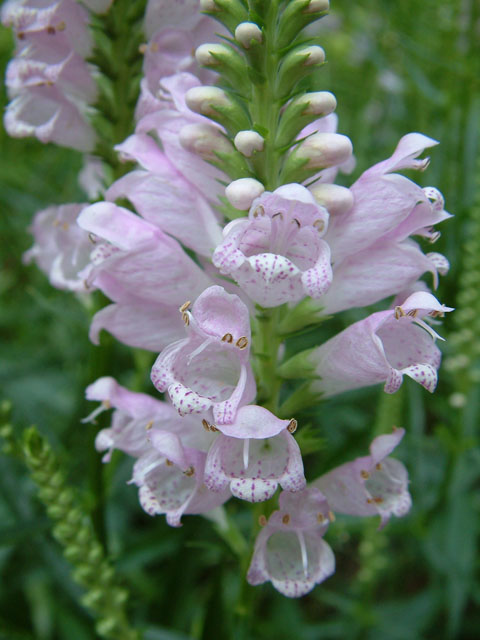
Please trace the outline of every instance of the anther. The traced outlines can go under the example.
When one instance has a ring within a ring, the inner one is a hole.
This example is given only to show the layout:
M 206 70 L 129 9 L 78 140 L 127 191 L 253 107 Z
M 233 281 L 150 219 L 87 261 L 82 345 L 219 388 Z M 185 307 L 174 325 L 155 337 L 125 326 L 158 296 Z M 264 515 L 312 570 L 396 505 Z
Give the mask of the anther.
M 441 236 L 441 232 L 437 231 L 433 233 L 432 233 L 428 240 L 431 244 L 435 243 Z
M 64 222 L 62 225 L 62 230 L 67 231 L 69 230 L 70 226 L 67 222 Z
M 439 317 L 442 318 L 445 316 L 444 312 L 439 310 L 433 310 L 429 312 L 428 315 L 435 318 Z
M 285 514 L 282 518 L 282 520 L 283 524 L 288 525 L 290 521 L 290 516 L 289 514 Z
M 191 465 L 188 469 L 183 472 L 186 476 L 190 477 L 194 475 L 195 471 L 194 467 L 192 466 Z
M 279 220 L 283 220 L 283 213 L 281 212 L 275 212 L 277 213 L 273 214 L 272 219 L 278 217 L 281 219 Z
M 233 338 L 232 334 L 228 333 L 227 333 L 222 337 L 221 341 L 224 342 L 231 343 L 233 342 Z
M 202 419 L 202 425 L 205 430 L 209 432 L 210 430 L 210 425 L 206 419 Z
M 167 459 L 166 458 L 165 463 L 168 466 L 173 466 L 173 462 L 171 460 Z
M 333 511 L 329 510 L 328 515 L 328 519 L 329 517 L 330 522 L 334 522 L 336 520 L 335 513 L 334 515 Z
M 188 313 L 184 312 L 182 314 L 182 319 L 185 325 L 188 326 L 189 326 L 190 322 L 190 319 Z
M 46 30 L 49 35 L 51 35 L 55 34 L 56 31 L 54 27 L 52 26 L 48 26 Z
M 374 503 L 381 504 L 383 502 L 383 498 L 379 497 L 374 497 L 373 499 Z
M 23 32 L 19 32 L 17 33 L 17 37 L 19 40 L 23 40 L 25 37 L 25 33 Z
M 319 219 L 315 221 L 314 220 L 313 226 L 318 230 L 316 231 L 322 232 L 325 228 L 325 223 L 323 220 Z
M 375 501 L 371 498 L 369 498 L 366 500 L 367 504 L 373 504 L 374 502 Z
M 244 349 L 248 346 L 248 341 L 247 337 L 243 336 L 236 341 L 236 345 L 239 349 L 243 350 Z
M 263 206 L 261 205 L 259 205 L 255 210 L 253 213 L 253 217 L 256 218 L 259 216 L 263 216 L 265 215 L 265 211 Z
M 375 467 L 377 471 L 381 471 L 383 468 L 381 464 L 379 463 L 377 463 Z
M 96 244 L 96 239 L 95 235 L 90 232 L 89 234 L 88 232 L 88 237 L 89 239 L 92 244 Z M 57 221 L 56 221 L 57 223 L 59 222 Z
M 262 527 L 263 527 L 267 524 L 267 520 L 266 516 L 262 514 L 262 515 L 259 516 L 258 521 L 259 525 Z
M 153 425 L 153 420 L 152 420 L 148 422 L 145 428 L 148 431 L 152 429 Z
M 61 21 L 56 27 L 57 31 L 64 31 L 66 27 L 66 23 L 63 21 Z
M 143 43 L 141 44 L 140 44 L 138 49 L 139 53 L 143 55 L 144 54 L 146 53 L 148 46 L 147 48 L 147 44 Z
M 325 521 L 325 517 L 324 516 L 322 513 L 318 513 L 317 516 L 317 521 L 320 525 L 321 524 Z
M 418 309 L 413 309 L 409 311 L 408 311 L 406 315 L 413 318 L 417 317 L 418 313 Z
M 291 419 L 287 427 L 287 430 L 292 434 L 296 431 L 298 424 L 296 419 Z
M 155 42 L 150 45 L 150 50 L 155 53 L 159 51 L 159 47 L 158 43 L 155 43 Z
M 187 302 L 183 303 L 179 309 L 180 312 L 182 313 L 186 311 L 189 307 L 191 303 L 191 301 L 185 301 Z
M 361 477 L 364 479 L 368 479 L 370 476 L 369 472 L 365 470 L 362 470 L 360 473 Z
M 298 219 L 294 218 L 293 217 L 292 222 L 297 224 L 298 228 L 302 227 L 301 226 L 301 225 Z
M 394 315 L 395 319 L 400 319 L 400 318 L 405 316 L 406 315 L 401 306 L 396 306 L 394 310 Z

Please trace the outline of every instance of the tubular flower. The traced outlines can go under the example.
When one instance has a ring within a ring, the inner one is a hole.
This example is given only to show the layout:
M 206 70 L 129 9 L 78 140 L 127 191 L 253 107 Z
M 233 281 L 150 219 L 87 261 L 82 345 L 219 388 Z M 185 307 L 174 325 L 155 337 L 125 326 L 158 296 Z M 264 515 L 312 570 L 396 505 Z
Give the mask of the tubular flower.
M 287 597 L 300 597 L 311 591 L 315 586 L 334 573 L 335 565 L 334 555 L 330 547 L 323 539 L 332 515 L 325 496 L 316 488 L 312 487 L 295 494 L 287 492 L 281 493 L 279 500 L 280 509 L 272 514 L 257 537 L 253 556 L 247 575 L 248 582 L 254 586 L 271 580 L 273 587 Z
M 369 456 L 361 457 L 338 467 L 314 481 L 311 485 L 321 490 L 326 497 L 331 508 L 338 513 L 362 516 L 381 515 L 381 527 L 385 526 L 392 514 L 398 517 L 404 516 L 411 508 L 411 497 L 408 491 L 408 474 L 403 464 L 389 456 L 402 439 L 405 433 L 404 429 L 395 428 L 392 433 L 378 436 L 371 443 Z
M 298 491 L 304 488 L 306 483 L 303 471 L 302 457 L 297 443 L 291 434 L 296 428 L 296 420 L 280 420 L 263 407 L 252 405 L 240 407 L 233 423 L 217 426 L 221 432 L 208 451 L 205 470 L 205 483 L 212 491 L 220 491 L 229 486 L 232 494 L 238 498 L 254 502 L 266 501 L 273 496 L 279 484 L 287 491 Z M 207 428 L 213 426 L 206 423 Z
M 272 307 L 288 302 L 296 302 L 306 295 L 317 298 L 323 295 L 330 285 L 332 277 L 329 246 L 322 238 L 327 228 L 329 216 L 326 209 L 317 204 L 306 188 L 296 183 L 277 188 L 273 193 L 265 192 L 252 203 L 248 218 L 237 219 L 226 226 L 224 232 L 224 241 L 215 251 L 212 262 L 225 274 L 229 274 L 253 300 L 265 307 Z
M 441 354 L 434 340 L 440 336 L 423 320 L 426 316 L 435 317 L 441 316 L 452 309 L 441 304 L 430 293 L 419 291 L 408 297 L 401 306 L 389 310 L 377 312 L 347 328 L 342 332 L 311 352 L 307 357 L 320 380 L 312 382 L 312 389 L 326 396 L 331 396 L 348 390 L 383 382 L 386 393 L 395 393 L 402 383 L 403 375 L 407 375 L 425 387 L 428 391 L 433 392 L 437 382 L 437 369 L 440 363 Z
M 151 378 L 156 388 L 161 392 L 167 391 L 175 407 L 181 415 L 205 412 L 212 408 L 214 423 L 219 424 L 228 424 L 234 421 L 238 406 L 248 403 L 254 398 L 256 391 L 255 383 L 249 362 L 250 342 L 249 311 L 238 296 L 227 293 L 221 286 L 208 287 L 198 298 L 189 312 L 189 302 L 181 307 L 188 337 L 169 345 L 159 356 L 152 369 Z

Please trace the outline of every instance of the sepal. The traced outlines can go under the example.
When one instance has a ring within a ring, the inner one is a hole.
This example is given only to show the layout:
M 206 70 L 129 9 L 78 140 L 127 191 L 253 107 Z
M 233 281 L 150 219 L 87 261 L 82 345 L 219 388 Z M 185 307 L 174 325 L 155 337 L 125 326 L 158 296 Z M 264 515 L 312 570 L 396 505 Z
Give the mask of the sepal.
M 200 0 L 200 8 L 202 12 L 210 16 L 225 25 L 230 31 L 233 34 L 237 25 L 242 22 L 248 21 L 249 18 L 247 9 L 241 1 L 242 0 Z
M 329 0 L 294 0 L 288 3 L 280 19 L 277 34 L 277 47 L 282 48 L 288 46 L 301 30 L 309 24 L 323 17 L 328 13 L 329 7 Z
M 279 323 L 278 328 L 278 333 L 283 336 L 287 336 L 291 334 L 320 323 L 329 318 L 329 316 L 325 315 L 322 308 L 316 300 L 306 297 L 293 307 L 289 308 Z
M 314 348 L 304 350 L 296 354 L 286 361 L 287 362 L 282 363 L 278 369 L 278 374 L 283 378 L 287 379 L 308 378 L 312 378 L 316 377 L 315 372 L 315 364 L 310 361 L 309 356 L 317 347 L 312 347 Z
M 238 91 L 242 93 L 246 96 L 250 95 L 251 87 L 248 76 L 248 69 L 244 57 L 229 45 L 216 43 L 208 43 L 200 45 L 196 50 L 195 55 L 198 64 L 202 66 L 213 70 L 219 73 L 224 78 Z
M 190 89 L 186 94 L 186 103 L 189 108 L 196 113 L 206 116 L 222 125 L 227 129 L 237 132 L 244 129 L 250 129 L 251 125 L 247 113 L 237 101 L 232 98 L 232 96 L 219 87 L 209 86 L 198 86 Z
M 275 99 L 284 98 L 289 95 L 292 90 L 303 77 L 311 74 L 313 69 L 318 67 L 324 63 L 325 59 L 325 53 L 321 46 L 313 45 L 308 45 L 302 44 L 291 51 L 284 57 L 278 72 L 276 86 Z
M 275 140 L 275 144 L 277 148 L 289 145 L 302 130 L 310 123 L 335 111 L 337 105 L 335 96 L 331 93 L 327 91 L 306 93 L 290 102 L 285 109 L 281 117 Z

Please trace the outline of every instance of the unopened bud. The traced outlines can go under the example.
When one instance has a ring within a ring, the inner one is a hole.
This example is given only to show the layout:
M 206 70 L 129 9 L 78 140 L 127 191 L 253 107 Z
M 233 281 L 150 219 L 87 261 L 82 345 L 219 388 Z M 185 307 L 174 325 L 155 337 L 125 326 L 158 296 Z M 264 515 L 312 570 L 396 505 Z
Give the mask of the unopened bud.
M 187 125 L 180 130 L 179 139 L 183 148 L 199 155 L 206 160 L 213 160 L 218 159 L 214 152 L 225 153 L 229 153 L 233 150 L 231 144 L 219 130 L 219 129 L 207 123 L 195 124 Z
M 228 47 L 221 44 L 207 43 L 199 46 L 195 52 L 195 57 L 198 64 L 204 66 L 213 66 L 221 63 L 217 56 L 222 55 L 227 55 L 231 52 Z
M 322 63 L 325 61 L 325 52 L 323 48 L 317 45 L 313 45 L 297 51 L 297 55 L 302 56 L 309 56 L 304 62 L 304 66 L 309 66 Z
M 288 95 L 301 79 L 311 72 L 310 67 L 321 64 L 325 61 L 325 53 L 322 47 L 314 45 L 310 46 L 299 46 L 289 52 L 284 58 L 279 70 L 278 81 L 279 93 L 277 97 L 282 98 Z
M 331 92 L 325 91 L 320 91 L 318 92 L 306 93 L 295 101 L 295 105 L 306 105 L 301 115 L 310 115 L 325 116 L 335 111 L 337 104 L 336 98 Z
M 225 194 L 231 205 L 237 209 L 246 211 L 250 208 L 254 200 L 258 197 L 265 191 L 265 187 L 258 181 L 252 178 L 242 178 L 232 182 L 226 187 Z
M 187 91 L 186 96 L 186 104 L 194 112 L 209 116 L 218 114 L 217 113 L 214 106 L 229 107 L 231 103 L 225 91 L 217 87 L 211 86 L 201 86 L 199 87 L 194 87 Z
M 262 42 L 262 32 L 258 25 L 252 22 L 243 22 L 238 25 L 235 30 L 235 38 L 244 48 L 249 49 L 253 41 L 260 43 Z
M 339 215 L 351 209 L 353 205 L 354 201 L 353 193 L 348 188 L 332 184 L 316 184 L 309 189 L 318 203 L 326 208 L 331 215 Z
M 258 132 L 251 130 L 239 131 L 234 139 L 234 144 L 237 150 L 245 156 L 247 157 L 251 157 L 254 151 L 262 151 L 264 147 L 264 139 Z
M 351 141 L 347 136 L 334 133 L 316 133 L 309 137 L 300 145 L 295 153 L 297 158 L 307 160 L 305 168 L 316 168 L 321 169 L 334 166 L 339 165 L 346 161 L 351 157 L 353 150 Z
M 200 10 L 203 11 L 216 11 L 220 9 L 216 4 L 214 0 L 200 0 Z
M 310 0 L 309 5 L 302 12 L 307 14 L 312 13 L 328 11 L 330 7 L 329 0 Z

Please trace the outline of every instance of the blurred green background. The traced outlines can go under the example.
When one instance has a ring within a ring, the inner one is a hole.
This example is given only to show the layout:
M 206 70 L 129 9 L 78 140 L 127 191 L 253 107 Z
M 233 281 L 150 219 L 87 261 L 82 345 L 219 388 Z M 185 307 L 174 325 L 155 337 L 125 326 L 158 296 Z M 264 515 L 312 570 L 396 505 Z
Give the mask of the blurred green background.
M 1 130 L 0 202 L 1 216 L 0 328 L 3 339 L 0 367 L 1 396 L 13 401 L 16 429 L 37 423 L 69 470 L 69 478 L 93 516 L 131 596 L 129 604 L 132 623 L 146 631 L 146 640 L 224 639 L 295 640 L 345 639 L 362 640 L 478 639 L 480 632 L 480 596 L 478 543 L 480 528 L 480 453 L 478 448 L 480 331 L 480 165 L 478 158 L 480 114 L 480 5 L 478 0 L 360 0 L 332 0 L 332 12 L 320 25 L 328 62 L 318 78 L 320 88 L 333 91 L 338 99 L 339 131 L 352 137 L 357 163 L 353 178 L 374 163 L 389 156 L 401 135 L 417 130 L 440 141 L 427 172 L 410 176 L 424 186 L 435 185 L 445 194 L 446 208 L 457 217 L 441 225 L 442 237 L 432 249 L 447 254 L 453 268 L 441 282 L 437 297 L 458 311 L 447 318 L 440 332 L 447 340 L 438 389 L 432 397 L 409 379 L 392 398 L 372 389 L 346 394 L 323 404 L 301 420 L 298 438 L 306 452 L 307 477 L 312 478 L 334 465 L 366 452 L 371 437 L 396 425 L 407 428 L 407 435 L 396 454 L 409 468 L 414 505 L 410 514 L 377 532 L 378 521 L 338 518 L 325 537 L 336 553 L 337 573 L 300 601 L 290 601 L 277 594 L 269 584 L 254 588 L 245 585 L 238 560 L 206 519 L 186 517 L 182 529 L 170 529 L 162 517 L 151 519 L 139 508 L 135 488 L 126 486 L 132 462 L 119 454 L 108 468 L 102 469 L 92 445 L 93 429 L 78 422 L 90 409 L 83 400 L 84 388 L 98 372 L 111 374 L 125 384 L 149 390 L 148 382 L 136 373 L 140 362 L 146 371 L 150 356 L 106 341 L 102 351 L 87 342 L 88 311 L 75 296 L 52 289 L 41 272 L 22 263 L 22 254 L 32 242 L 27 229 L 34 212 L 50 204 L 84 200 L 76 181 L 82 158 L 74 152 L 28 140 L 12 140 Z M 87 640 L 96 637 L 92 617 L 77 603 L 81 591 L 71 580 L 69 566 L 50 532 L 50 525 L 23 464 L 5 455 L 0 462 L 0 640 Z M 248 506 L 232 501 L 227 511 L 248 538 L 254 516 Z M 2 73 L 14 47 L 10 32 L 0 30 Z M 325 331 L 338 330 L 367 313 L 363 310 L 341 314 Z

